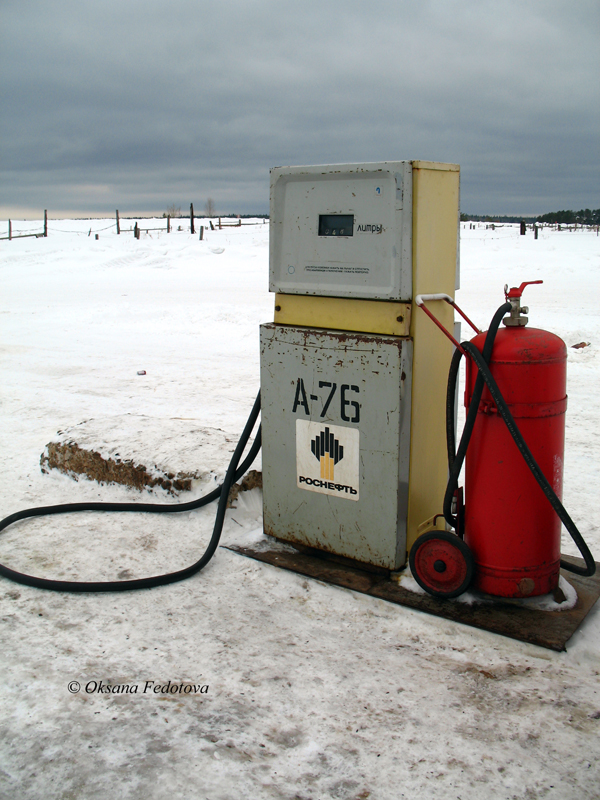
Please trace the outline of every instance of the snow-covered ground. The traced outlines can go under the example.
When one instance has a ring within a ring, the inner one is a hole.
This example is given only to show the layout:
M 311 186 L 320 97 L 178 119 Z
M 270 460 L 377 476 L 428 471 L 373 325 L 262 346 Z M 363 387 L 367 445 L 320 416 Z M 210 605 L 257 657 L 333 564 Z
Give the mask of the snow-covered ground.
M 221 549 L 205 570 L 187 582 L 136 593 L 93 595 L 54 594 L 0 580 L 2 651 L 0 658 L 0 796 L 8 798 L 148 798 L 347 800 L 413 798 L 597 800 L 600 795 L 600 608 L 596 607 L 568 644 L 568 653 L 558 654 L 284 572 Z M 116 235 L 112 220 L 49 221 L 49 238 L 0 241 L 1 517 L 25 507 L 73 501 L 153 499 L 129 489 L 40 472 L 40 454 L 57 432 L 85 422 L 88 430 L 103 431 L 105 448 L 123 443 L 178 470 L 197 467 L 222 475 L 228 454 L 202 449 L 209 428 L 236 440 L 258 389 L 258 324 L 272 319 L 273 299 L 268 292 L 268 223 L 191 235 L 184 219 L 182 232 Z M 600 240 L 595 233 L 542 231 L 538 240 L 518 235 L 518 226 L 462 225 L 460 306 L 483 327 L 503 300 L 502 285 L 543 278 L 545 284 L 525 290 L 531 325 L 554 331 L 570 345 L 585 341 L 591 346 L 570 351 L 564 500 L 566 506 L 600 561 L 600 403 Z M 198 559 L 212 530 L 214 507 L 179 516 L 83 514 L 26 521 L 8 528 L 0 537 L 0 562 L 43 576 L 82 580 L 139 577 L 180 568 Z M 226 519 L 223 543 L 255 540 L 262 524 L 260 491 L 244 493 Z M 137 687 L 137 693 L 87 693 L 99 684 Z M 172 694 L 151 691 L 168 683 L 209 688 Z M 41 230 L 41 222 L 13 222 L 13 230 Z M 210 474 L 193 489 L 197 495 L 215 482 Z M 178 502 L 159 489 L 155 500 Z M 72 680 L 82 685 L 78 694 L 68 691 Z M 566 539 L 562 551 L 577 553 Z

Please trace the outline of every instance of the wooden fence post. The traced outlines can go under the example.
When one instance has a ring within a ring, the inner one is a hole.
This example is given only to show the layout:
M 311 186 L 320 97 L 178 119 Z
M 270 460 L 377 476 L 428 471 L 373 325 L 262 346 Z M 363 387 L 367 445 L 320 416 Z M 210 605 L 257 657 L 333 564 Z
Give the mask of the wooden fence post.
M 171 216 L 167 215 L 167 233 L 170 233 L 170 217 Z
M 215 230 L 212 220 L 209 220 L 209 222 L 211 230 Z
M 120 227 L 119 212 L 117 208 L 116 213 L 116 228 L 117 234 L 120 234 Z
M 139 230 L 137 221 L 135 222 L 134 231 L 134 238 L 139 239 Z
M 44 237 L 47 237 L 47 210 L 44 210 Z
M 219 216 L 219 230 L 223 229 L 222 228 L 221 216 L 220 218 Z
M 190 207 L 190 229 L 192 234 L 196 233 L 195 232 L 194 223 L 194 218 L 193 205 L 191 202 Z
M 200 231 L 199 238 L 202 242 L 204 235 L 204 225 L 200 226 Z
M 12 224 L 10 218 L 8 221 L 8 226 L 9 240 L 12 240 Z
M 522 236 L 526 235 L 526 224 L 525 220 L 522 220 L 520 224 L 520 235 Z

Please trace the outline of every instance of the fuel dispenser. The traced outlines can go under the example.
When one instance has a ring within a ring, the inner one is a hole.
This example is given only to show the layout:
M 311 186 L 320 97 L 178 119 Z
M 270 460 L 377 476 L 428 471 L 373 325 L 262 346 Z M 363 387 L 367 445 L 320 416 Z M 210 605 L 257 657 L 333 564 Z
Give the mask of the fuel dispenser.
M 446 378 L 452 357 L 452 344 L 439 334 L 423 314 L 415 314 L 414 298 L 421 293 L 443 292 L 453 297 L 458 280 L 459 169 L 457 165 L 415 161 L 330 166 L 275 168 L 271 173 L 270 291 L 275 292 L 275 322 L 261 326 L 261 406 L 263 449 L 264 529 L 277 539 L 340 555 L 373 567 L 396 570 L 403 566 L 420 524 L 441 509 L 448 476 L 444 447 Z M 452 308 L 441 308 L 441 320 L 448 328 L 453 326 Z

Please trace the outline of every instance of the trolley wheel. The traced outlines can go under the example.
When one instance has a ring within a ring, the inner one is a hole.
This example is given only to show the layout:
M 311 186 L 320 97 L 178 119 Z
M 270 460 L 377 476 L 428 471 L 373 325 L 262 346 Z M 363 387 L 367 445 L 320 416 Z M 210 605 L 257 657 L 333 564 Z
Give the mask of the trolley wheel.
M 456 597 L 464 592 L 472 581 L 475 566 L 473 554 L 467 545 L 457 535 L 440 530 L 433 530 L 419 536 L 410 551 L 409 562 L 413 576 L 419 585 L 433 596 L 448 598 Z

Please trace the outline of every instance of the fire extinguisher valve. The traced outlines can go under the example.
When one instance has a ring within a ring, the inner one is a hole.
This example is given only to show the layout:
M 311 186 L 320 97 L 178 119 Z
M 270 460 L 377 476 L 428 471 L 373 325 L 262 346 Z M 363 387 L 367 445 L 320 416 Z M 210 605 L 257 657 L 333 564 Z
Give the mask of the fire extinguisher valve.
M 528 307 L 520 307 L 520 298 L 509 298 L 508 301 L 511 305 L 511 309 L 510 316 L 503 318 L 503 324 L 508 327 L 523 327 L 527 325 L 528 321 L 528 317 L 522 314 L 528 312 Z
M 529 313 L 529 308 L 526 306 L 521 306 L 521 297 L 524 289 L 528 284 L 542 283 L 542 280 L 534 281 L 524 282 L 518 287 L 513 287 L 509 290 L 508 284 L 505 285 L 504 290 L 506 300 L 511 304 L 511 314 L 503 319 L 503 324 L 508 327 L 523 327 L 527 325 L 528 321 L 528 317 L 522 315 Z

